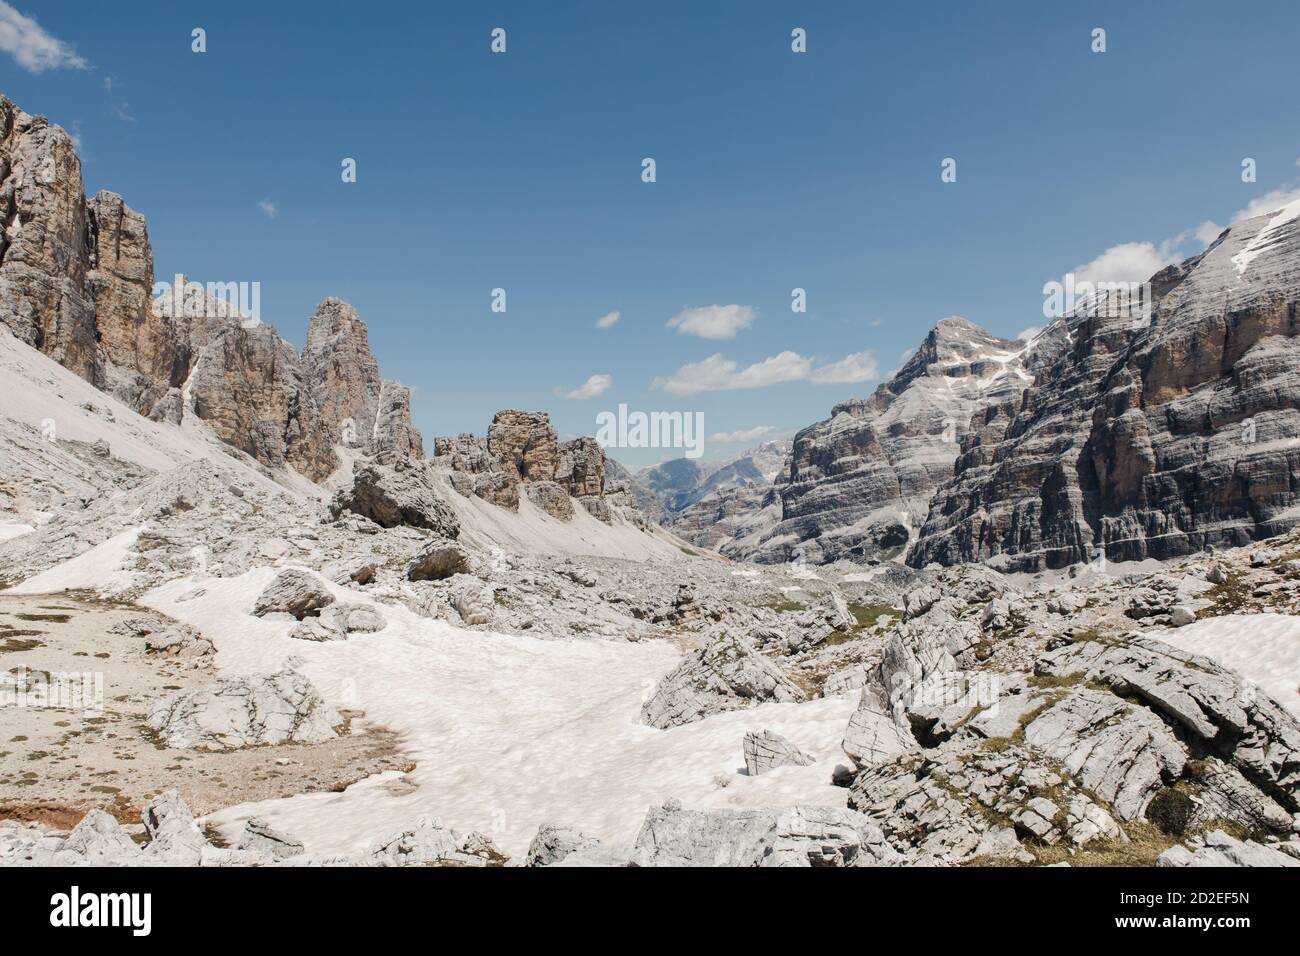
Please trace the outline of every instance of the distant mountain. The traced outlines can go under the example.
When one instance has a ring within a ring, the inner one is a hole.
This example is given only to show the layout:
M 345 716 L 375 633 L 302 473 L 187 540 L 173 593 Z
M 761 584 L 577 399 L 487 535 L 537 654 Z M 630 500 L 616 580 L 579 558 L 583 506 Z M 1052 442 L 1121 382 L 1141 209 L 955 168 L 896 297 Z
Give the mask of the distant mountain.
M 768 563 L 796 560 L 820 563 L 841 559 L 861 561 L 901 555 L 923 521 L 932 491 L 949 476 L 971 416 L 989 404 L 1012 400 L 1033 380 L 1028 368 L 1034 352 L 1028 345 L 999 338 L 964 319 L 954 317 L 940 321 L 899 371 L 868 398 L 849 400 L 834 407 L 830 418 L 801 430 L 795 437 L 788 465 L 774 482 L 773 495 L 753 503 L 763 514 L 730 515 L 733 537 L 719 546 L 722 553 L 733 558 Z
M 731 501 L 731 509 L 747 511 L 753 510 L 752 505 L 739 506 L 734 500 L 736 492 L 745 492 L 740 497 L 748 500 L 754 490 L 766 493 L 785 462 L 791 447 L 790 440 L 773 440 L 761 444 L 722 461 L 708 462 L 684 458 L 674 459 L 636 472 L 632 478 L 634 494 L 640 507 L 659 523 L 700 546 L 712 547 L 719 534 L 711 529 L 712 519 L 706 517 L 718 509 L 724 499 Z

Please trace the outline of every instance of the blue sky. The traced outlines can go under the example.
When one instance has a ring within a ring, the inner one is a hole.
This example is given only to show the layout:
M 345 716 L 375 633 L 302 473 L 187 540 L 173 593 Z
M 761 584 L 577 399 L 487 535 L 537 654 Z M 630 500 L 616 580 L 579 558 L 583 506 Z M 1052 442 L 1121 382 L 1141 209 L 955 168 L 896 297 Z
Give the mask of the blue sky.
M 332 294 L 352 302 L 367 322 L 382 371 L 415 387 L 415 420 L 427 436 L 484 429 L 499 407 L 548 409 L 562 435 L 594 434 L 597 413 L 616 408 L 704 412 L 706 433 L 790 431 L 826 416 L 834 402 L 869 393 L 939 318 L 957 313 L 1009 338 L 1042 322 L 1043 282 L 1102 257 L 1110 270 L 1137 272 L 1200 250 L 1204 238 L 1262 196 L 1300 183 L 1300 108 L 1294 69 L 1300 10 L 1294 3 L 956 3 L 905 4 L 732 2 L 580 3 L 207 3 L 8 0 L 0 13 L 0 92 L 70 130 L 80 139 L 87 192 L 109 187 L 147 216 L 160 281 L 181 270 L 197 281 L 259 281 L 262 317 L 298 346 L 317 302 Z M 628 463 L 647 464 L 676 454 L 650 449 L 613 452 Z M 595 375 L 611 381 L 595 398 L 562 398 Z M 722 457 L 754 442 L 713 441 L 704 457 Z M 808 53 L 790 51 L 792 28 L 806 28 Z M 807 313 L 790 312 L 793 287 L 807 289 Z M 492 28 L 506 29 L 507 53 L 489 51 Z M 342 158 L 357 159 L 357 183 L 341 182 Z M 957 159 L 957 182 L 939 181 L 943 158 Z M 206 29 L 207 53 L 191 53 L 192 28 Z M 506 289 L 507 312 L 491 312 L 491 289 Z M 1106 29 L 1106 53 L 1090 51 L 1092 28 Z M 1258 182 L 1242 183 L 1241 160 L 1256 160 Z M 641 182 L 642 158 L 655 158 L 657 182 Z M 617 310 L 618 322 L 599 330 L 596 321 Z

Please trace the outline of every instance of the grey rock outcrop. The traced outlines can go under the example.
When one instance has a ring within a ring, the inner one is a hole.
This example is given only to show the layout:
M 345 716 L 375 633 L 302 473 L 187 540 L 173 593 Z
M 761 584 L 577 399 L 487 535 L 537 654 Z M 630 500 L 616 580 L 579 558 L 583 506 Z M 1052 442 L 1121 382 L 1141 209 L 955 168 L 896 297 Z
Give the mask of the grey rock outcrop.
M 345 512 L 358 514 L 387 529 L 401 525 L 429 530 L 438 535 L 454 539 L 460 534 L 459 522 L 454 512 L 441 496 L 424 464 L 416 463 L 400 469 L 376 464 L 362 465 L 355 470 L 351 483 L 336 494 L 330 505 L 331 516 L 337 518 Z
M 1160 855 L 1155 863 L 1159 867 L 1300 867 L 1300 861 L 1274 848 L 1251 841 L 1240 840 L 1220 830 L 1207 832 L 1198 845 L 1190 848 L 1180 845 L 1172 847 Z
M 887 844 L 880 829 L 860 815 L 843 808 L 805 806 L 774 810 L 686 810 L 674 801 L 649 811 L 637 839 L 630 861 L 633 866 L 841 867 L 894 865 L 903 858 Z
M 152 308 L 153 256 L 144 216 L 127 206 L 119 195 L 101 190 L 87 205 L 90 251 L 86 284 L 94 305 L 101 364 L 96 384 L 142 414 L 152 414 L 173 387 L 183 384 L 185 369 L 172 322 Z
M 531 867 L 552 865 L 560 862 L 573 854 L 591 850 L 600 847 L 600 841 L 573 828 L 551 824 L 543 824 L 530 844 L 525 856 L 524 865 Z
M 470 570 L 472 562 L 469 553 L 454 541 L 443 539 L 435 539 L 424 546 L 408 565 L 407 578 L 412 581 L 431 580 L 441 580 Z
M 291 466 L 315 482 L 331 475 L 338 463 L 323 419 L 309 393 L 296 351 L 265 323 L 250 325 L 227 323 L 197 352 L 185 386 L 193 411 L 224 441 L 272 468 Z
M 380 841 L 373 847 L 367 862 L 376 866 L 441 866 L 478 867 L 503 865 L 506 859 L 487 838 L 475 832 L 464 836 L 446 827 L 438 819 L 424 819 L 412 828 L 394 834 Z
M 411 393 L 409 388 L 396 381 L 385 379 L 381 385 L 373 434 L 372 450 L 378 462 L 388 464 L 409 460 L 419 461 L 424 458 L 422 437 L 411 421 Z
M 298 569 L 289 569 L 279 573 L 257 597 L 252 612 L 258 616 L 280 613 L 288 615 L 299 621 L 319 615 L 322 609 L 334 602 L 335 598 L 314 574 Z
M 276 859 L 285 859 L 302 855 L 305 848 L 300 841 L 273 828 L 265 821 L 259 818 L 252 818 L 246 822 L 237 845 L 237 849 L 267 854 Z
M 574 514 L 572 499 L 559 484 L 553 481 L 529 481 L 524 486 L 528 499 L 534 505 L 551 516 L 563 521 L 571 520 Z
M 20 341 L 40 350 L 91 383 L 100 379 L 101 361 L 97 347 L 94 304 L 86 288 L 88 257 L 88 225 L 80 162 L 70 137 L 61 127 L 50 125 L 44 117 L 26 114 L 7 99 L 0 96 L 0 229 L 0 319 Z
M 932 750 L 867 768 L 857 775 L 850 790 L 849 805 L 881 828 L 887 840 L 913 864 L 961 864 L 981 857 L 1031 860 L 1018 835 L 1042 845 L 1086 846 L 1096 839 L 1123 839 L 1121 829 L 1112 816 L 1073 780 L 1019 745 L 992 751 L 967 740 L 952 740 Z
M 764 701 L 790 702 L 806 700 L 806 694 L 773 662 L 758 652 L 748 641 L 735 636 L 723 635 L 687 657 L 658 683 L 651 697 L 642 707 L 642 721 L 661 730 L 698 720 L 714 714 L 742 709 Z
M 597 496 L 603 494 L 605 478 L 605 453 L 593 437 L 581 437 L 558 445 L 554 479 L 570 496 L 577 497 L 592 495 Z
M 1102 682 L 1121 694 L 1134 696 L 1205 749 L 1237 769 L 1251 783 L 1292 813 L 1300 811 L 1300 722 L 1269 696 L 1243 684 L 1239 676 L 1203 657 L 1173 648 L 1153 639 L 1134 636 L 1122 644 L 1091 640 L 1065 643 L 1043 655 L 1037 666 L 1038 673 L 1059 677 L 1073 677 Z
M 63 848 L 84 858 L 88 864 L 111 866 L 128 864 L 140 855 L 140 849 L 113 816 L 99 809 L 94 809 L 87 813 L 70 833 Z
M 813 762 L 813 758 L 797 748 L 787 739 L 771 731 L 747 732 L 743 742 L 743 752 L 747 773 L 752 777 L 783 766 L 807 766 Z
M 494 592 L 491 586 L 470 575 L 457 575 L 451 582 L 451 602 L 465 625 L 480 625 L 490 623 L 493 617 L 494 601 Z
M 188 412 L 207 422 L 219 438 L 273 469 L 292 467 L 313 481 L 323 481 L 338 465 L 333 449 L 347 423 L 359 446 L 394 461 L 422 457 L 420 437 L 410 425 L 409 393 L 395 383 L 383 388 L 365 328 L 349 305 L 333 298 L 323 303 L 312 322 L 302 357 L 268 325 L 243 314 L 223 298 L 235 285 L 221 282 L 215 293 L 180 276 L 170 292 L 153 300 L 153 252 L 144 217 L 114 193 L 103 191 L 86 201 L 79 159 L 69 134 L 40 117 L 28 115 L 0 95 L 0 319 L 17 337 L 153 420 L 179 424 Z
M 153 799 L 142 812 L 142 821 L 150 841 L 144 851 L 144 855 L 151 860 L 171 866 L 193 866 L 199 863 L 208 844 L 191 812 L 176 790 L 169 790 Z
M 161 701 L 150 711 L 146 723 L 171 747 L 190 749 L 227 750 L 267 744 L 314 743 L 334 738 L 342 721 L 338 713 L 328 706 L 308 679 L 290 668 L 261 677 L 224 678 L 195 690 L 181 692 Z

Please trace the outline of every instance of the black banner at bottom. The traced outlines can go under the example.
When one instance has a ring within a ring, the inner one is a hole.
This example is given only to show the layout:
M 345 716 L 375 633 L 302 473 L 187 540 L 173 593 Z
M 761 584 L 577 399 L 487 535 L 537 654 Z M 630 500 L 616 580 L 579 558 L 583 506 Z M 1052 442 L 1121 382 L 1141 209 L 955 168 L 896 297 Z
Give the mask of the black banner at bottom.
M 680 935 L 682 919 L 734 924 L 740 934 L 777 930 L 784 921 L 791 932 L 806 932 L 811 924 L 830 932 L 869 920 L 927 936 L 956 937 L 1008 928 L 1019 934 L 1041 931 L 1064 941 L 1195 932 L 1215 941 L 1230 942 L 1235 934 L 1260 930 L 1277 932 L 1294 924 L 1295 871 L 1254 869 L 1051 869 L 865 869 L 837 872 L 737 870 L 412 869 L 25 869 L 0 872 L 0 910 L 7 942 L 77 933 L 83 943 L 93 935 L 117 941 L 218 944 L 243 940 L 342 943 L 341 931 L 400 939 L 435 931 L 439 943 L 497 944 L 517 933 L 531 942 L 539 932 L 607 930 L 639 937 Z

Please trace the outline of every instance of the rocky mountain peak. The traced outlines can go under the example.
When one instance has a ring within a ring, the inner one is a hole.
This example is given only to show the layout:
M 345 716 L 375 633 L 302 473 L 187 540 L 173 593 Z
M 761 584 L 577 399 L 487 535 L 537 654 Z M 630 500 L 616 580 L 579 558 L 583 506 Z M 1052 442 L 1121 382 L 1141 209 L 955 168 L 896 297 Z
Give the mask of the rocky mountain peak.
M 0 95 L 0 320 L 20 341 L 39 350 L 145 416 L 177 424 L 189 413 L 204 421 L 223 440 L 272 468 L 291 466 L 316 482 L 328 476 L 339 463 L 332 447 L 341 441 L 387 459 L 422 456 L 420 437 L 410 425 L 409 389 L 382 381 L 365 326 L 351 306 L 335 297 L 322 302 L 311 322 L 306 345 L 301 355 L 269 326 L 199 284 L 179 275 L 161 297 L 153 299 L 153 255 L 145 219 L 117 194 L 104 190 L 87 202 L 76 147 L 64 129 L 27 114 Z
M 367 328 L 351 305 L 337 298 L 328 298 L 321 302 L 309 323 L 302 359 L 308 389 L 319 410 L 333 442 L 367 449 L 371 447 L 382 386 L 378 363 L 370 349 Z
M 1018 570 L 1037 570 L 1085 562 L 1101 551 L 1114 560 L 1175 557 L 1211 546 L 1237 545 L 1291 528 L 1300 513 L 1300 497 L 1291 478 L 1300 467 L 1300 351 L 1295 314 L 1300 287 L 1300 205 L 1236 223 L 1203 253 L 1152 278 L 1161 288 L 1150 317 L 1083 313 L 1065 317 L 1065 344 L 1047 353 L 1021 403 L 990 410 L 981 427 L 966 438 L 953 475 L 935 496 L 928 519 L 908 560 L 914 565 L 982 560 Z
M 940 320 L 896 374 L 867 398 L 854 398 L 835 404 L 829 418 L 797 432 L 787 461 L 774 485 L 775 496 L 750 501 L 767 515 L 737 522 L 743 533 L 719 548 L 728 557 L 768 562 L 804 559 L 814 563 L 842 558 L 868 560 L 900 554 L 926 511 L 930 494 L 949 474 L 973 415 L 988 403 L 1006 401 L 1026 387 L 1033 377 L 1024 368 L 1027 346 L 992 335 L 967 319 L 951 317 Z

